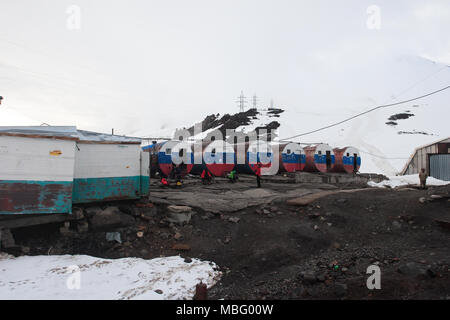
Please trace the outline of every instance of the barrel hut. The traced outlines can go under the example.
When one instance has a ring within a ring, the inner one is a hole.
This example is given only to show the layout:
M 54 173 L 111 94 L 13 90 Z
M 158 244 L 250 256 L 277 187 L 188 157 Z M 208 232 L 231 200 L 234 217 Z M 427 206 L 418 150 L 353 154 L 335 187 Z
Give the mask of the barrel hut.
M 279 151 L 279 172 L 292 172 L 301 171 L 305 168 L 306 156 L 304 151 L 300 144 L 291 142 L 291 143 L 276 144 L 274 147 L 278 147 Z
M 144 146 L 142 149 L 147 152 L 153 153 L 157 155 L 157 161 L 160 171 L 163 175 L 167 177 L 171 177 L 177 164 L 183 166 L 182 175 L 183 177 L 191 172 L 194 162 L 194 154 L 192 150 L 192 146 L 189 142 L 175 140 L 171 140 L 160 143 L 154 144 L 150 146 Z
M 305 153 L 306 155 L 306 159 L 304 171 L 309 172 L 331 172 L 335 164 L 335 156 L 332 147 L 327 144 L 322 143 L 313 146 L 309 146 L 304 148 Z
M 76 127 L 0 127 L 0 214 L 26 214 L 71 213 L 72 207 L 72 192 L 74 173 L 75 150 L 78 139 Z
M 335 157 L 335 165 L 332 171 L 334 172 L 353 173 L 358 172 L 361 164 L 361 159 L 359 151 L 357 148 L 349 146 L 350 147 L 338 148 L 333 149 Z
M 99 133 L 87 131 L 78 130 L 79 139 L 75 153 L 75 161 L 72 203 L 88 203 L 102 201 L 137 199 L 149 194 L 149 175 L 150 157 L 148 153 L 141 152 L 141 139 Z
M 201 159 L 201 164 L 195 163 L 191 172 L 193 173 L 200 174 L 206 166 L 211 173 L 211 174 L 217 177 L 224 177 L 228 173 L 234 169 L 235 165 L 235 151 L 232 145 L 223 140 L 215 140 L 213 141 L 206 141 L 202 143 L 201 154 L 196 153 L 194 159 Z
M 236 165 L 235 167 L 236 171 L 240 173 L 255 174 L 258 162 L 262 168 L 272 168 L 274 150 L 273 150 L 271 145 L 264 141 L 257 140 L 255 141 L 238 143 L 234 145 L 234 149 L 236 154 Z M 263 170 L 262 174 L 277 174 L 278 168 L 275 170 L 268 170 L 270 171 Z

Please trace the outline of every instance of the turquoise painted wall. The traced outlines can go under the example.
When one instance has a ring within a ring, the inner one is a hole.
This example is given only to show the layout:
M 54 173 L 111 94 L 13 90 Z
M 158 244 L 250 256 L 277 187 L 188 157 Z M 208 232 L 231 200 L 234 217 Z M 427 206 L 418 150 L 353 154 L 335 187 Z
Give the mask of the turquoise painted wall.
M 74 204 L 79 203 L 86 203 L 104 201 L 131 199 L 137 199 L 144 195 L 148 195 L 149 189 L 149 178 L 144 176 L 135 176 L 131 177 L 94 178 L 80 179 L 74 179 L 72 201 Z

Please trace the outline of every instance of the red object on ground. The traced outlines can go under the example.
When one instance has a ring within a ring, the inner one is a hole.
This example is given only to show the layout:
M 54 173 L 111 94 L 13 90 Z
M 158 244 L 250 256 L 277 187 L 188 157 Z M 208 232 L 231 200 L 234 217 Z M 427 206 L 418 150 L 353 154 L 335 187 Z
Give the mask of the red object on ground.
M 194 300 L 207 300 L 207 285 L 201 282 L 200 283 L 196 285 L 196 292 L 194 296 Z
M 202 175 L 201 173 L 201 178 L 204 179 L 206 175 L 206 170 L 203 170 Z M 212 177 L 211 173 L 208 171 L 207 173 L 209 177 Z

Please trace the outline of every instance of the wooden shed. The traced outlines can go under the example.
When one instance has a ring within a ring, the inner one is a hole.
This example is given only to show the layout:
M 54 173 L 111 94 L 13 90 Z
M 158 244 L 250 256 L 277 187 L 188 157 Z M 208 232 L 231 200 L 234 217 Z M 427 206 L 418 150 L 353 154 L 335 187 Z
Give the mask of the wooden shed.
M 136 199 L 149 194 L 149 186 L 150 154 L 141 150 L 141 139 L 121 136 L 111 135 L 79 130 L 78 133 L 79 139 L 75 153 L 75 163 L 73 187 L 73 203 L 85 203 L 101 201 L 121 200 L 128 199 Z
M 75 127 L 0 127 L 0 214 L 34 214 L 71 213 L 72 203 L 72 192 L 74 173 L 75 152 L 78 135 Z

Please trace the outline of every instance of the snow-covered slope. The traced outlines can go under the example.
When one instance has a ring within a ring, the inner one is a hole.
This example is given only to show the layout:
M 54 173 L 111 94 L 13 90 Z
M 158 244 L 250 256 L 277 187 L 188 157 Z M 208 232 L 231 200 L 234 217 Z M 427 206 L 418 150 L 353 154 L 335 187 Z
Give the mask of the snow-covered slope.
M 91 299 L 110 300 L 149 299 L 153 300 L 172 299 L 192 299 L 195 292 L 195 286 L 201 281 L 209 287 L 215 284 L 220 278 L 220 273 L 214 263 L 193 259 L 190 263 L 184 262 L 183 258 L 177 256 L 145 260 L 137 258 L 127 258 L 112 260 L 79 255 L 73 256 L 66 255 L 62 256 L 24 256 L 16 258 L 9 256 L 0 256 L 0 299 L 16 300 L 21 299 L 45 300 L 49 299 L 64 300 Z

